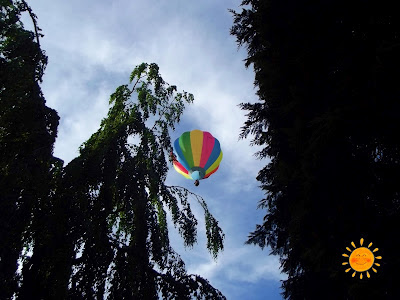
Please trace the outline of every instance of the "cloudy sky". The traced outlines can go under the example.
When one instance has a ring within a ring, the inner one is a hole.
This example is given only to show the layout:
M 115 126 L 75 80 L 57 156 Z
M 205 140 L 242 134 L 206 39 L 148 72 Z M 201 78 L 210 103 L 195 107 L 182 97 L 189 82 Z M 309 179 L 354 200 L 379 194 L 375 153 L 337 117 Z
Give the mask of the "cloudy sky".
M 259 149 L 249 146 L 250 140 L 238 140 L 240 129 L 246 119 L 245 113 L 236 106 L 241 102 L 256 102 L 253 69 L 245 69 L 243 59 L 247 56 L 244 49 L 238 49 L 234 38 L 228 34 L 233 21 L 228 9 L 239 9 L 240 0 L 168 0 L 116 0 L 112 1 L 96 0 L 30 0 L 30 4 L 45 35 L 40 44 L 50 58 L 42 86 L 48 105 L 57 110 L 60 118 L 55 154 L 67 163 L 77 156 L 79 146 L 97 130 L 101 120 L 107 114 L 109 96 L 117 86 L 128 82 L 129 75 L 133 68 L 142 62 L 156 62 L 165 81 L 178 86 L 178 90 L 184 90 L 194 94 L 195 102 L 186 109 L 181 123 L 171 135 L 173 140 L 179 137 L 182 132 L 197 129 L 208 131 L 219 139 L 224 155 L 219 171 L 197 187 L 171 169 L 166 184 L 184 186 L 203 197 L 225 233 L 225 249 L 215 262 L 206 249 L 204 223 L 201 209 L 193 200 L 193 208 L 199 220 L 198 244 L 190 249 L 184 249 L 182 240 L 174 230 L 170 230 L 172 245 L 182 256 L 189 272 L 199 274 L 206 278 L 229 299 L 280 299 L 280 280 L 286 277 L 280 273 L 278 257 L 268 256 L 268 249 L 263 251 L 258 247 L 244 244 L 248 234 L 262 219 L 266 212 L 256 210 L 257 203 L 263 196 L 255 178 L 258 171 L 268 162 L 256 160 L 253 154 Z M 27 29 L 29 19 L 24 18 Z

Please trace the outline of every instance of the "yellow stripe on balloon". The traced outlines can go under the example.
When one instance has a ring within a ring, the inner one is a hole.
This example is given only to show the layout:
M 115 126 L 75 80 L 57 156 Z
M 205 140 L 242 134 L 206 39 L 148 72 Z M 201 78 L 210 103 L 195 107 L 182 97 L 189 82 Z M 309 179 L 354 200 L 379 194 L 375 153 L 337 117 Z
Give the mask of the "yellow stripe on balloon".
M 180 174 L 184 176 L 185 178 L 190 179 L 191 179 L 190 175 L 187 174 L 183 172 L 177 167 L 174 165 L 173 165 L 175 170 Z
M 199 130 L 194 130 L 190 132 L 190 138 L 191 144 L 192 154 L 194 165 L 195 166 L 200 166 L 200 161 L 202 152 L 203 136 L 203 132 Z
M 222 159 L 223 155 L 222 151 L 221 151 L 216 161 L 206 170 L 206 174 L 207 174 L 214 170 L 220 163 Z

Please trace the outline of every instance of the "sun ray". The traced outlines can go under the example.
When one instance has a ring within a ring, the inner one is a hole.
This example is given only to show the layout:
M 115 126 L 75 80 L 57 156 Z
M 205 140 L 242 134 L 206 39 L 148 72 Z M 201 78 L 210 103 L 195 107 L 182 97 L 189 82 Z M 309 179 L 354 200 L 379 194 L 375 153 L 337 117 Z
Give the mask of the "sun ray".
M 366 273 L 368 278 L 370 278 L 370 275 L 368 271 Z
M 350 257 L 346 254 L 342 254 L 342 256 L 346 257 Z
M 378 259 L 382 259 L 382 257 L 380 256 L 378 256 L 374 258 Z
M 380 249 L 376 248 L 372 251 L 375 252 L 379 250 Z
M 360 275 L 360 279 L 364 278 L 363 277 L 361 272 Z
M 352 243 L 351 241 L 351 244 L 355 249 L 356 247 L 353 241 Z
M 345 270 L 346 273 L 350 271 L 352 269 L 350 268 L 349 268 Z
M 360 240 L 360 244 L 362 247 L 364 240 L 362 237 Z
M 379 263 L 375 263 L 375 265 L 380 266 L 380 264 Z
M 374 268 L 371 269 L 376 273 L 377 273 L 377 270 Z
M 368 246 L 368 248 L 374 243 L 371 242 Z
M 353 251 L 348 247 L 346 247 L 347 250 L 351 252 Z
M 355 277 L 356 273 L 355 271 L 352 275 L 352 277 Z
M 343 262 L 342 265 L 347 265 L 349 263 L 347 262 Z

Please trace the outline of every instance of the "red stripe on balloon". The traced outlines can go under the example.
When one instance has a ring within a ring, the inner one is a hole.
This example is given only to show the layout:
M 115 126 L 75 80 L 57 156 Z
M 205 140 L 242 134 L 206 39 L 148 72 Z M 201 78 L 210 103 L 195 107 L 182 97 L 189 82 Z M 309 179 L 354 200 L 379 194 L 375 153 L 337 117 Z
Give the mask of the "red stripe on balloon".
M 176 160 L 172 163 L 179 169 L 179 170 L 186 174 L 188 174 L 188 170 L 185 169 L 183 165 Z
M 213 136 L 208 132 L 203 132 L 203 140 L 201 157 L 200 162 L 200 167 L 204 168 L 210 156 L 214 146 L 215 140 Z

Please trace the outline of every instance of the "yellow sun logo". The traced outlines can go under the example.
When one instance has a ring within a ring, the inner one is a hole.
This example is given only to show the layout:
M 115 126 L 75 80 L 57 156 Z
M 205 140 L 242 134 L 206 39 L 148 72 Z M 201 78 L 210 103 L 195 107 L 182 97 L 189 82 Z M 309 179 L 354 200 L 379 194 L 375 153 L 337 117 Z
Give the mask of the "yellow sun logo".
M 370 269 L 376 273 L 378 271 L 372 266 L 380 266 L 380 264 L 375 262 L 376 259 L 382 259 L 381 255 L 375 257 L 373 253 L 380 249 L 376 248 L 372 251 L 369 249 L 372 245 L 372 241 L 367 247 L 356 247 L 353 241 L 351 244 L 355 249 L 353 250 L 348 247 L 345 248 L 350 252 L 350 255 L 346 254 L 342 254 L 342 256 L 350 258 L 348 262 L 343 262 L 342 265 L 346 265 L 350 264 L 350 268 L 346 269 L 345 272 L 349 272 L 353 268 L 354 272 L 351 277 L 354 277 L 358 271 L 360 274 L 360 279 L 364 278 L 362 272 L 366 272 L 367 277 L 370 278 L 370 275 L 368 271 Z M 360 246 L 364 245 L 363 244 L 364 240 L 362 237 L 360 241 Z

